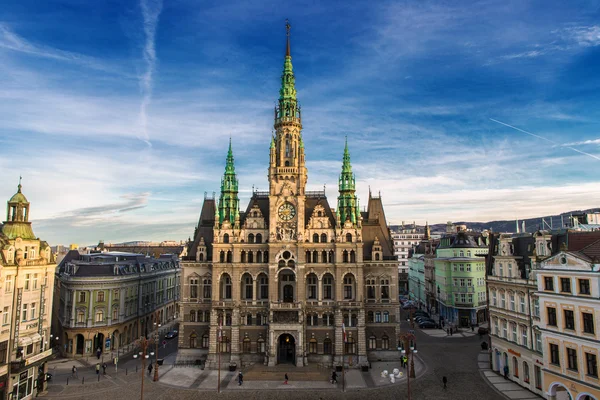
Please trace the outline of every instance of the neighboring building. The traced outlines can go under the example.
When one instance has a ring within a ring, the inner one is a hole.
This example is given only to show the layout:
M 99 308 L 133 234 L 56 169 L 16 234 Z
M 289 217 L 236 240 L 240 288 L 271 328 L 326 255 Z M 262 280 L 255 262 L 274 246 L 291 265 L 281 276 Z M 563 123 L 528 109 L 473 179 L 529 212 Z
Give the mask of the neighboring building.
M 45 390 L 45 372 L 47 372 L 47 362 L 52 355 L 51 315 L 55 265 L 51 250 L 47 243 L 36 237 L 29 222 L 30 212 L 30 204 L 22 192 L 22 187 L 19 182 L 17 193 L 8 201 L 6 221 L 0 226 L 0 303 L 1 307 L 0 356 L 0 398 L 28 399 Z
M 438 306 L 439 314 L 448 322 L 465 327 L 487 321 L 486 308 L 485 271 L 485 257 L 488 253 L 487 242 L 487 234 L 483 234 L 461 230 L 461 231 L 442 237 L 436 252 L 436 257 L 434 261 L 436 276 L 436 286 L 439 287 Z
M 536 270 L 540 312 L 539 327 L 542 333 L 541 346 L 545 355 L 543 372 L 543 389 L 549 399 L 568 398 L 577 400 L 600 399 L 600 384 L 598 372 L 598 360 L 600 356 L 600 271 L 600 232 L 564 232 L 550 235 L 546 232 L 535 233 L 537 254 L 540 268 Z
M 344 150 L 336 210 L 331 208 L 324 191 L 308 191 L 304 144 L 301 133 L 301 112 L 297 102 L 288 37 L 279 103 L 275 110 L 275 136 L 271 139 L 268 175 L 269 191 L 253 193 L 245 212 L 241 212 L 232 148 L 230 143 L 219 199 L 205 197 L 197 228 L 188 253 L 192 259 L 183 263 L 184 281 L 180 311 L 184 317 L 180 325 L 179 356 L 192 359 L 206 357 L 208 368 L 215 368 L 218 349 L 223 363 L 235 362 L 244 366 L 253 363 L 306 365 L 310 363 L 359 365 L 377 359 L 398 360 L 399 308 L 397 288 L 398 269 L 381 199 L 370 194 L 366 212 L 360 212 L 347 142 Z M 346 343 L 342 342 L 342 324 L 346 329 Z
M 179 259 L 174 255 L 165 254 L 155 258 L 139 254 L 115 252 L 103 253 L 81 254 L 76 250 L 71 250 L 59 265 L 56 274 L 55 307 L 54 312 L 56 326 L 55 330 L 60 338 L 61 355 L 69 357 L 83 357 L 95 354 L 99 347 L 103 352 L 114 350 L 152 332 L 155 322 L 162 324 L 171 321 L 177 317 L 177 303 L 179 299 L 181 271 Z
M 164 254 L 175 254 L 179 259 L 186 257 L 187 253 L 188 244 L 183 242 L 170 241 L 156 242 L 139 241 L 114 244 L 106 244 L 101 240 L 96 248 L 99 252 L 120 252 L 140 254 L 146 255 L 157 258 Z
M 502 374 L 506 365 L 509 369 L 509 378 L 522 386 L 543 397 L 544 393 L 542 377 L 542 370 L 544 366 L 543 349 L 541 345 L 541 333 L 534 325 L 539 318 L 539 304 L 536 293 L 537 289 L 536 277 L 532 271 L 535 267 L 535 238 L 530 234 L 493 234 L 489 235 L 491 264 L 487 276 L 490 318 L 490 331 L 492 347 L 492 369 Z
M 392 231 L 392 237 L 394 248 L 394 254 L 398 260 L 398 287 L 399 293 L 405 293 L 409 291 L 409 262 L 410 252 L 415 246 L 419 244 L 420 240 L 424 237 L 424 233 L 420 232 L 416 224 L 410 225 L 405 225 L 403 222 L 401 227 L 396 231 Z
M 409 252 L 408 265 L 408 278 L 409 298 L 413 300 L 417 303 L 419 308 L 426 306 L 425 279 L 425 270 L 424 266 L 425 262 L 425 246 L 420 244 Z

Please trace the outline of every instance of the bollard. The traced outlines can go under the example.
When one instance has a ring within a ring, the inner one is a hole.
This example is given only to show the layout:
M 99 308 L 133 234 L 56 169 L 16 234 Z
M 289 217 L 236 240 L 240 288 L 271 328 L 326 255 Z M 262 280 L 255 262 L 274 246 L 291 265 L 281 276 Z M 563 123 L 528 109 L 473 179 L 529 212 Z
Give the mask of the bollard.
M 67 376 L 66 385 L 70 384 L 69 383 L 69 379 Z
M 84 384 L 85 377 L 82 377 L 82 384 Z

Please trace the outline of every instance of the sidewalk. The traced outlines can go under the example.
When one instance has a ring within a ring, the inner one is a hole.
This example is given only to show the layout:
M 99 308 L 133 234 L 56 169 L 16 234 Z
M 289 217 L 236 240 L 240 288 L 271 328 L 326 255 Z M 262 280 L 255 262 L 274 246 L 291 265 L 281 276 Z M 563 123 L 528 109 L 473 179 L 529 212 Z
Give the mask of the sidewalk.
M 478 364 L 484 378 L 490 386 L 492 386 L 499 392 L 509 399 L 517 399 L 521 400 L 532 399 L 540 399 L 541 397 L 534 393 L 509 380 L 505 379 L 502 375 L 490 369 L 490 357 L 489 352 L 486 350 L 479 353 L 478 358 Z

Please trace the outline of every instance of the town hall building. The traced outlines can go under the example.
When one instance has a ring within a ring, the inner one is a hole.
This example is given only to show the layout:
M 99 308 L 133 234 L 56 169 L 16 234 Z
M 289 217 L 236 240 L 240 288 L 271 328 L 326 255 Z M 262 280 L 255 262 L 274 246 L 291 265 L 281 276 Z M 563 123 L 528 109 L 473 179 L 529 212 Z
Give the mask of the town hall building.
M 254 191 L 245 211 L 241 211 L 231 140 L 219 196 L 205 196 L 198 223 L 188 249 L 188 258 L 183 260 L 182 289 L 180 306 L 179 357 L 205 359 L 209 368 L 217 368 L 217 360 L 242 366 L 258 363 L 267 365 L 288 364 L 299 366 L 310 364 L 358 366 L 370 360 L 396 359 L 400 325 L 397 285 L 397 262 L 380 195 L 369 195 L 365 211 L 360 210 L 347 140 L 343 153 L 337 204 L 333 209 L 323 191 L 306 191 L 308 175 L 302 132 L 302 114 L 297 99 L 290 47 L 289 28 L 287 24 L 287 44 L 279 100 L 274 112 L 274 134 L 271 138 L 268 174 L 269 191 Z

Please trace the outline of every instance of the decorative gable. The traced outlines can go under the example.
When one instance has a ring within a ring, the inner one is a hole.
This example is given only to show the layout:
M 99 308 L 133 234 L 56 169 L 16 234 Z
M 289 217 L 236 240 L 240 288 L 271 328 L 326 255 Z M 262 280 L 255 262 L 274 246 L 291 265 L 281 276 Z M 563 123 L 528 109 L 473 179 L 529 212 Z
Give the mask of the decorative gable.
M 311 216 L 306 227 L 308 229 L 327 229 L 332 228 L 331 223 L 329 219 L 323 206 L 319 204 L 314 207 L 314 208 Z
M 246 216 L 244 224 L 244 229 L 265 229 L 265 220 L 263 215 L 260 209 L 257 204 L 254 204 Z
M 541 263 L 541 270 L 561 270 L 570 271 L 568 270 L 577 271 L 577 270 L 584 271 L 589 271 L 592 266 L 589 258 L 585 256 L 567 252 L 561 252 L 547 259 Z

